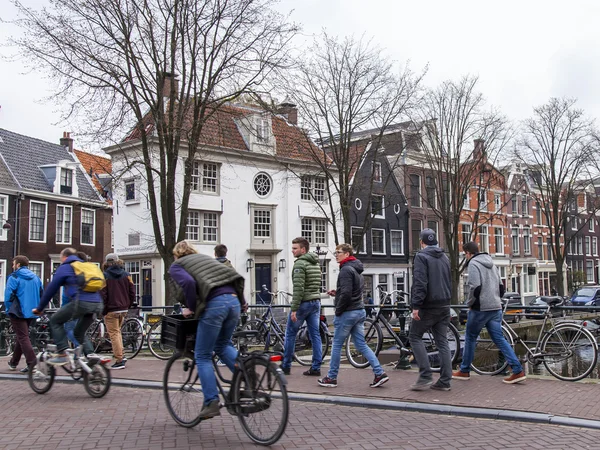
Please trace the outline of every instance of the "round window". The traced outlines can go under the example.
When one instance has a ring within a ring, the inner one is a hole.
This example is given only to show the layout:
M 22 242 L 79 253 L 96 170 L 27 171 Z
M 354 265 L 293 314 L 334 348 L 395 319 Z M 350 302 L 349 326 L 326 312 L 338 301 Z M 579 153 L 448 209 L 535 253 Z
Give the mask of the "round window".
M 358 198 L 356 198 L 355 201 L 355 207 L 357 210 L 361 210 L 362 206 L 362 201 Z
M 255 176 L 253 184 L 255 192 L 258 196 L 263 197 L 269 195 L 272 189 L 272 182 L 271 178 L 268 174 L 261 172 Z
M 395 204 L 394 206 L 394 210 L 395 214 L 399 214 L 400 212 L 400 206 L 399 204 Z

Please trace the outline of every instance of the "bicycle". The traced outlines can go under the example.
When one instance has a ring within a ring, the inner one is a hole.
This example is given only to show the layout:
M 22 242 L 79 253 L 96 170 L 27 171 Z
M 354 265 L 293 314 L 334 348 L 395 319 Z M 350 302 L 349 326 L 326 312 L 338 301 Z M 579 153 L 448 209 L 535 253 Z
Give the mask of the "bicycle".
M 592 333 L 585 329 L 582 323 L 559 321 L 553 320 L 552 307 L 560 306 L 564 303 L 564 299 L 556 298 L 549 302 L 544 312 L 544 320 L 534 348 L 529 347 L 525 341 L 516 333 L 502 316 L 502 334 L 512 348 L 516 343 L 522 345 L 527 353 L 526 360 L 535 366 L 543 364 L 551 375 L 562 381 L 578 381 L 588 376 L 593 370 L 596 365 L 598 357 L 598 345 Z M 509 364 L 487 334 L 487 330 L 483 329 L 476 343 L 474 358 L 471 367 L 476 373 L 483 375 L 495 375 L 503 372 Z M 503 301 L 503 311 L 505 314 L 508 303 Z M 546 330 L 547 323 L 551 327 Z
M 144 339 L 144 334 L 143 323 L 137 318 L 126 318 L 123 323 L 121 330 L 123 345 L 123 354 L 128 359 L 133 359 L 140 351 L 142 347 Z M 92 344 L 94 352 L 112 351 L 112 344 L 103 318 L 96 318 L 86 332 Z
M 237 416 L 244 431 L 253 442 L 262 445 L 271 445 L 278 441 L 285 431 L 288 422 L 289 406 L 285 376 L 276 363 L 282 359 L 281 353 L 256 351 L 248 353 L 246 342 L 256 337 L 257 331 L 253 330 L 235 332 L 235 337 L 241 344 L 241 349 L 236 360 L 235 370 L 230 381 L 224 378 L 221 374 L 216 362 L 216 354 L 212 361 L 217 378 L 217 387 L 223 400 L 222 406 L 231 414 Z M 181 426 L 190 428 L 196 426 L 203 420 L 199 416 L 203 403 L 203 397 L 192 349 L 194 344 L 197 325 L 197 319 L 185 319 L 181 316 L 164 316 L 161 338 L 164 344 L 173 347 L 176 352 L 167 362 L 163 378 L 163 393 L 169 414 Z M 222 384 L 230 385 L 229 392 L 225 391 Z M 263 431 L 264 427 L 273 431 Z
M 394 330 L 390 322 L 392 312 L 393 296 L 401 296 L 408 300 L 409 294 L 405 292 L 397 290 L 386 292 L 379 285 L 381 304 L 374 319 L 366 318 L 364 325 L 365 342 L 377 356 L 384 348 L 384 337 L 380 322 L 384 327 L 390 336 L 389 340 L 400 349 L 400 356 L 414 356 L 410 344 L 406 331 L 409 327 L 401 328 L 398 333 Z M 429 358 L 430 366 L 433 371 L 439 371 L 441 362 L 439 356 L 439 352 L 435 344 L 432 331 L 428 330 L 424 335 L 423 339 Z M 349 337 L 345 344 L 347 358 L 351 365 L 357 368 L 365 368 L 370 365 L 367 359 L 363 357 L 359 350 L 355 348 L 353 341 Z M 455 326 L 450 322 L 448 326 L 447 337 L 450 349 L 452 365 L 457 362 L 460 352 L 460 336 Z M 406 313 L 402 316 L 408 323 L 410 316 L 406 314 L 409 310 L 408 301 L 400 303 L 397 299 L 395 308 L 404 307 Z
M 162 321 L 165 314 L 146 314 L 146 325 L 147 329 L 146 334 L 146 340 L 148 348 L 155 357 L 161 360 L 167 360 L 171 358 L 174 352 L 172 348 L 164 346 L 161 341 L 162 325 Z M 171 314 L 181 314 L 181 304 L 175 302 Z
M 74 349 L 67 349 L 66 351 L 68 362 L 61 367 L 75 380 L 83 379 L 83 383 L 86 391 L 92 398 L 101 398 L 109 391 L 111 383 L 111 377 L 110 370 L 104 366 L 111 360 L 109 357 L 95 357 L 91 355 L 87 357 L 82 354 L 84 348 L 80 345 Z M 36 366 L 28 372 L 28 382 L 33 391 L 39 394 L 45 394 L 50 390 L 54 382 L 56 373 L 56 369 L 54 365 L 48 363 L 48 360 L 55 356 L 56 346 L 48 344 L 44 350 L 37 355 L 37 359 Z
M 285 336 L 285 328 L 277 322 L 274 317 L 272 307 L 270 303 L 265 303 L 266 310 L 263 314 L 260 319 L 255 319 L 249 320 L 243 328 L 246 330 L 254 330 L 258 332 L 252 343 L 252 346 L 261 347 L 267 352 L 271 347 L 282 350 L 284 348 Z M 304 366 L 311 366 L 313 354 L 312 345 L 306 323 L 298 331 L 296 338 L 295 350 L 293 355 L 295 361 Z M 320 319 L 319 330 L 321 338 L 322 352 L 322 360 L 324 361 L 329 352 L 331 341 L 331 336 L 325 321 L 325 317 L 321 314 Z M 284 291 L 274 292 L 269 292 L 263 284 L 263 292 L 267 293 L 273 298 L 281 298 L 285 300 L 293 294 Z
M 34 320 L 29 328 L 29 337 L 34 351 L 41 351 L 46 345 L 50 339 L 50 333 L 49 316 L 56 311 L 48 310 L 43 314 Z M 16 336 L 9 318 L 5 311 L 0 311 L 0 348 L 5 348 L 6 352 L 5 356 L 11 356 L 14 352 L 16 341 Z

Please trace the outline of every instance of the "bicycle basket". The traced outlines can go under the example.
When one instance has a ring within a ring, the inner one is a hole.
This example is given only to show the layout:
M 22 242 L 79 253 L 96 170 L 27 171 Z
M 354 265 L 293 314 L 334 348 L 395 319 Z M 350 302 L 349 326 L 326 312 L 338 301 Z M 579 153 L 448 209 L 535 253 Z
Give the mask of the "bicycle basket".
M 163 320 L 161 328 L 161 344 L 169 348 L 180 350 L 185 350 L 188 341 L 194 341 L 198 323 L 198 319 L 187 319 L 182 316 L 184 315 L 169 315 L 163 317 Z

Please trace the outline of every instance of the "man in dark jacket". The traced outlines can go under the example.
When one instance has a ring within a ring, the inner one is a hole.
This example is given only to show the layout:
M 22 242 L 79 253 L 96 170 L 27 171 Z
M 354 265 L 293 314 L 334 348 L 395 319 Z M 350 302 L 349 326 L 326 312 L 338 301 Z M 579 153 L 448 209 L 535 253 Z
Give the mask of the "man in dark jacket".
M 44 292 L 39 304 L 33 311 L 35 315 L 40 315 L 60 288 L 64 286 L 64 294 L 72 300 L 61 308 L 50 318 L 50 325 L 53 338 L 58 351 L 56 357 L 47 362 L 51 364 L 65 365 L 68 361 L 65 351 L 68 347 L 68 343 L 64 323 L 72 319 L 79 319 L 74 329 L 75 338 L 83 344 L 84 355 L 92 354 L 93 350 L 90 340 L 85 334 L 87 330 L 93 321 L 93 315 L 103 313 L 103 304 L 99 292 L 86 292 L 81 289 L 77 278 L 71 264 L 75 261 L 84 261 L 76 255 L 77 251 L 72 248 L 64 248 L 60 254 L 61 264 L 56 271 L 52 280 Z
M 348 244 L 341 244 L 336 247 L 335 257 L 340 266 L 337 284 L 337 289 L 328 291 L 328 295 L 335 296 L 334 335 L 330 365 L 328 376 L 318 380 L 318 385 L 326 387 L 336 387 L 342 348 L 346 339 L 351 335 L 356 349 L 369 361 L 375 375 L 375 380 L 369 385 L 376 388 L 389 380 L 373 351 L 367 346 L 364 336 L 364 324 L 366 316 L 365 307 L 363 302 L 364 280 L 362 275 L 363 269 L 363 264 L 353 256 L 352 246 Z
M 321 272 L 318 257 L 315 253 L 309 252 L 310 246 L 309 241 L 299 236 L 292 241 L 292 253 L 296 260 L 292 270 L 293 295 L 290 314 L 287 322 L 284 347 L 284 355 L 281 368 L 286 375 L 290 374 L 292 361 L 295 348 L 296 338 L 298 331 L 305 321 L 312 344 L 313 356 L 311 368 L 304 372 L 303 375 L 312 376 L 320 376 L 320 368 L 322 361 L 322 344 L 319 330 L 320 326 L 320 312 Z
M 128 310 L 135 301 L 135 287 L 128 274 L 124 269 L 123 265 L 116 253 L 109 253 L 105 259 L 105 269 L 104 274 L 106 281 L 106 286 L 99 292 L 104 302 L 104 319 L 111 341 L 115 362 L 111 367 L 112 370 L 125 369 L 125 362 L 123 352 L 123 346 L 121 330 L 123 323 L 127 315 Z
M 451 355 L 447 338 L 448 325 L 450 321 L 451 284 L 449 259 L 438 245 L 435 232 L 427 228 L 421 232 L 420 238 L 423 249 L 415 255 L 413 273 L 413 283 L 411 292 L 412 314 L 412 322 L 409 334 L 410 343 L 417 363 L 419 367 L 419 377 L 416 383 L 411 386 L 411 390 L 424 390 L 429 388 L 438 390 L 449 391 L 452 377 Z M 431 329 L 441 362 L 440 379 L 433 385 L 432 374 L 428 354 L 422 340 L 424 333 Z

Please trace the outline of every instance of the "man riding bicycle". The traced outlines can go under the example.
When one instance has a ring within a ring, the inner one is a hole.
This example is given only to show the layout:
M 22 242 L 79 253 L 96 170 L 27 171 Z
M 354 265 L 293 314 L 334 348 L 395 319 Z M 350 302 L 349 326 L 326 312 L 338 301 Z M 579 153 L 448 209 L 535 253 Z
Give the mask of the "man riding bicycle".
M 60 287 L 64 287 L 64 295 L 72 300 L 60 308 L 50 319 L 50 326 L 53 339 L 57 348 L 57 354 L 55 358 L 49 360 L 48 364 L 61 365 L 66 364 L 68 360 L 66 353 L 68 346 L 67 335 L 63 324 L 72 319 L 79 319 L 74 329 L 75 338 L 83 344 L 83 351 L 86 356 L 92 353 L 93 349 L 89 339 L 85 334 L 92 322 L 94 313 L 101 314 L 103 310 L 103 303 L 99 292 L 86 292 L 82 290 L 71 263 L 76 261 L 85 262 L 77 254 L 76 250 L 72 248 L 64 248 L 60 254 L 61 264 L 56 271 L 52 280 L 46 288 L 38 306 L 32 312 L 40 316 Z

